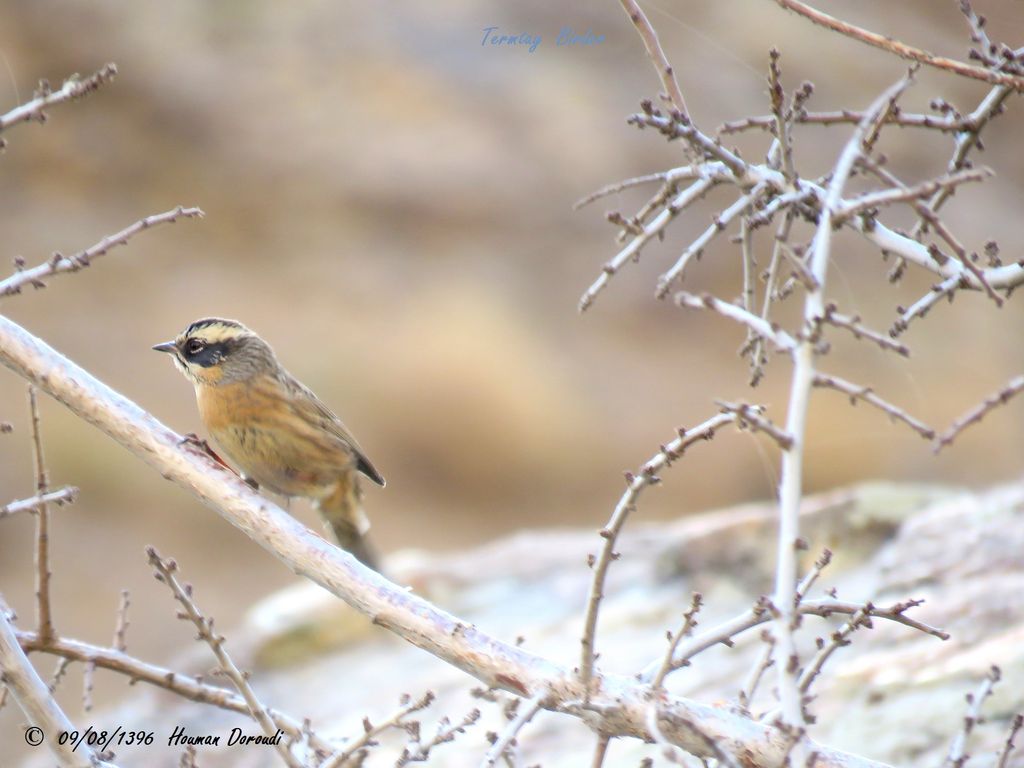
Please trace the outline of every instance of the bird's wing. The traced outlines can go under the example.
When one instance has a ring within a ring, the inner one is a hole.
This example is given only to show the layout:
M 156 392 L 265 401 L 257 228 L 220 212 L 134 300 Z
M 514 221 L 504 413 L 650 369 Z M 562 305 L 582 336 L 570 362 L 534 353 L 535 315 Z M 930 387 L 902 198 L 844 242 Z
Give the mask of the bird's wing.
M 291 400 L 292 406 L 301 416 L 315 423 L 326 432 L 344 442 L 355 456 L 357 469 L 378 485 L 385 486 L 385 480 L 369 459 L 354 437 L 339 418 L 307 387 L 289 374 L 284 373 L 283 384 L 296 395 Z

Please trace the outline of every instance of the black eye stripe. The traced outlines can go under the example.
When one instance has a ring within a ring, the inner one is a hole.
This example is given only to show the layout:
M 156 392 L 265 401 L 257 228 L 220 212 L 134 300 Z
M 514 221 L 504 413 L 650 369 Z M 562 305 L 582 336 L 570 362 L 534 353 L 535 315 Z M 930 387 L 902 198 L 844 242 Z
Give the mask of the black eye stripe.
M 184 356 L 187 361 L 192 364 L 204 367 L 209 367 L 220 363 L 224 358 L 228 351 L 228 342 L 217 342 L 208 344 L 197 339 L 193 339 L 186 343 L 184 352 Z M 193 342 L 198 342 L 198 348 L 192 349 Z

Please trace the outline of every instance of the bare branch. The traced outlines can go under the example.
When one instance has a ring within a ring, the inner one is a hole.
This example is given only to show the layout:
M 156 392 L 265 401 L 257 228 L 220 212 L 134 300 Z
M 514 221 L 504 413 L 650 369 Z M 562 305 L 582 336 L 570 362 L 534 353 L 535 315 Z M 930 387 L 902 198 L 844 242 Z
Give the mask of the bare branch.
M 737 418 L 737 424 L 740 429 L 749 429 L 753 432 L 760 432 L 766 434 L 774 440 L 781 450 L 785 451 L 791 449 L 793 442 L 793 438 L 778 427 L 769 419 L 763 416 L 764 408 L 760 406 L 755 406 L 744 402 L 736 403 L 715 400 L 725 413 L 734 413 Z
M 861 325 L 861 318 L 857 315 L 849 316 L 838 313 L 836 305 L 830 302 L 825 309 L 825 315 L 820 319 L 825 323 L 849 330 L 856 339 L 865 338 L 875 343 L 883 349 L 895 352 L 903 357 L 910 357 L 910 352 L 907 347 L 878 332 Z
M 1018 91 L 1024 90 L 1024 77 L 996 72 L 932 54 L 927 51 L 910 46 L 892 38 L 875 33 L 840 20 L 813 8 L 798 0 L 775 0 L 782 8 L 793 11 L 819 25 L 831 30 L 889 52 L 903 58 L 955 73 L 962 76 L 998 85 L 1004 85 Z
M 77 271 L 90 265 L 92 260 L 106 254 L 112 248 L 126 244 L 129 239 L 140 232 L 160 224 L 176 222 L 180 218 L 203 217 L 203 212 L 198 208 L 179 208 L 146 217 L 115 234 L 106 237 L 91 247 L 70 256 L 66 256 L 56 253 L 46 262 L 30 269 L 20 269 L 8 278 L 0 281 L 0 299 L 19 293 L 27 284 L 37 288 L 46 287 L 42 279 L 58 274 Z
M 1001 679 L 1001 671 L 994 665 L 975 693 L 969 693 L 965 696 L 968 706 L 962 728 L 952 742 L 943 766 L 950 766 L 950 768 L 963 768 L 969 757 L 966 751 L 967 742 L 975 726 L 982 720 L 981 710 L 985 701 L 991 694 L 994 686 Z
M 425 762 L 434 748 L 454 740 L 458 734 L 464 733 L 466 729 L 478 721 L 481 713 L 479 709 L 473 709 L 460 721 L 456 723 L 451 722 L 447 717 L 443 717 L 438 725 L 434 736 L 428 742 L 421 742 L 418 735 L 415 736 L 411 745 L 405 749 L 395 764 L 396 768 L 400 768 L 412 762 Z
M 707 309 L 744 325 L 758 335 L 773 343 L 781 351 L 791 353 L 798 344 L 786 331 L 769 323 L 762 318 L 751 314 L 739 306 L 716 298 L 708 294 L 697 296 L 684 291 L 678 291 L 675 296 L 675 301 L 679 306 L 700 309 Z
M 767 183 L 759 183 L 748 192 L 740 197 L 730 206 L 715 217 L 712 224 L 686 248 L 675 264 L 659 278 L 656 294 L 658 298 L 663 298 L 669 291 L 673 283 L 682 276 L 691 258 L 695 257 L 699 259 L 704 249 L 715 237 L 726 229 L 730 223 L 753 205 L 767 187 Z
M 622 191 L 629 188 L 656 181 L 660 181 L 667 185 L 672 185 L 684 180 L 692 180 L 701 178 L 703 174 L 700 166 L 688 165 L 666 171 L 643 175 L 606 185 L 577 201 L 573 206 L 573 210 L 578 210 L 599 199 Z
M 993 175 L 989 168 L 982 168 L 960 171 L 914 185 L 868 193 L 841 205 L 835 216 L 835 221 L 842 222 L 849 218 L 880 207 L 897 203 L 912 203 L 941 190 L 955 188 L 966 183 L 981 181 Z
M 884 120 L 884 125 L 896 125 L 902 127 L 915 127 L 949 133 L 957 133 L 971 126 L 967 118 L 941 117 L 932 115 L 908 113 L 901 110 L 893 110 Z M 825 112 L 812 112 L 798 111 L 791 118 L 793 123 L 804 125 L 819 125 L 827 127 L 837 125 L 856 125 L 864 118 L 864 112 L 852 110 L 840 110 Z M 724 123 L 719 127 L 718 133 L 729 134 L 755 129 L 765 131 L 773 131 L 775 124 L 775 115 L 764 115 L 744 118 Z
M 360 737 L 345 745 L 343 749 L 337 751 L 327 760 L 322 763 L 318 768 L 341 768 L 361 750 L 374 745 L 376 737 L 387 730 L 401 727 L 409 715 L 427 708 L 433 703 L 435 697 L 433 693 L 429 691 L 418 699 L 414 700 L 409 697 L 405 697 L 399 708 L 388 717 L 376 724 L 372 724 L 368 718 L 363 719 L 363 733 Z
M 871 603 L 857 603 L 832 599 L 801 601 L 795 611 L 801 615 L 811 615 L 827 618 L 835 614 L 851 615 L 863 610 L 870 616 L 889 620 L 944 640 L 949 639 L 949 633 L 906 616 L 907 611 L 922 604 L 921 600 L 901 601 L 885 607 L 879 607 Z M 752 628 L 771 621 L 772 616 L 763 598 L 753 608 L 679 644 L 676 654 L 672 661 L 672 670 L 686 666 L 696 655 L 716 645 L 732 646 L 735 637 Z M 644 668 L 637 678 L 643 682 L 650 682 L 660 668 L 661 659 L 655 659 Z
M 42 121 L 46 118 L 44 110 L 48 107 L 86 96 L 113 79 L 117 72 L 116 64 L 109 63 L 85 80 L 76 75 L 67 78 L 59 90 L 40 93 L 30 101 L 9 111 L 0 117 L 0 133 L 16 124 L 36 119 Z
M 0 508 L 0 519 L 6 516 L 27 512 L 35 513 L 42 504 L 53 504 L 60 506 L 74 502 L 78 498 L 79 488 L 71 486 L 66 486 L 58 490 L 41 495 L 14 501 Z
M 38 630 L 41 637 L 48 638 L 54 636 L 50 596 L 50 579 L 52 575 L 49 564 L 49 509 L 46 501 L 41 501 L 36 510 L 36 537 L 35 558 L 36 582 L 35 586 Z M 42 499 L 47 495 L 49 488 L 48 474 L 43 453 L 39 412 L 35 387 L 29 385 L 28 390 L 33 449 L 33 462 L 36 479 L 37 498 Z
M 951 300 L 956 291 L 966 287 L 964 275 L 957 273 L 932 287 L 931 291 L 916 302 L 909 308 L 905 309 L 901 307 L 897 308 L 899 316 L 890 330 L 890 336 L 895 338 L 905 332 L 909 325 L 915 318 L 924 317 L 934 304 L 947 296 Z
M 997 757 L 995 768 L 1007 768 L 1009 759 L 1015 747 L 1014 740 L 1024 725 L 1024 715 L 1016 714 L 1013 719 L 1006 740 Z
M 684 210 L 693 202 L 703 196 L 715 183 L 712 178 L 701 178 L 678 195 L 624 248 L 602 268 L 602 272 L 580 299 L 579 308 L 581 312 L 586 310 L 612 277 L 628 260 L 638 258 L 640 250 L 653 238 L 663 232 L 668 223 Z
M 683 615 L 683 623 L 676 632 L 668 634 L 669 644 L 661 665 L 651 681 L 651 686 L 656 690 L 662 689 L 665 678 L 672 669 L 672 662 L 679 644 L 684 638 L 689 637 L 697 624 L 696 617 L 703 604 L 703 596 L 698 592 L 693 592 L 690 608 Z
M 18 641 L 25 652 L 40 652 L 115 672 L 128 678 L 131 684 L 140 681 L 165 689 L 187 700 L 214 706 L 229 711 L 249 715 L 248 705 L 241 696 L 225 688 L 199 682 L 192 676 L 181 674 L 167 668 L 147 663 L 114 648 L 106 648 L 70 639 L 57 637 L 46 643 L 42 642 L 36 632 L 15 631 Z M 297 738 L 302 735 L 302 723 L 269 709 L 274 724 L 291 737 Z M 335 750 L 324 741 L 315 736 L 313 745 L 326 755 Z
M 1008 402 L 1024 389 L 1024 376 L 1018 376 L 1009 382 L 1006 386 L 960 417 L 937 439 L 935 449 L 938 451 L 953 442 L 962 431 L 973 424 L 980 422 L 987 413 Z
M 177 564 L 173 559 L 163 560 L 153 547 L 149 546 L 146 550 L 150 565 L 154 568 L 157 580 L 168 585 L 178 603 L 183 607 L 184 611 L 179 617 L 191 621 L 198 631 L 198 637 L 210 647 L 221 669 L 245 700 L 250 714 L 260 726 L 266 736 L 273 739 L 278 752 L 289 768 L 304 768 L 286 744 L 276 743 L 277 727 L 251 686 L 246 675 L 237 667 L 224 647 L 224 637 L 214 631 L 212 620 L 203 615 L 192 597 L 190 586 L 183 586 L 176 576 Z
M 664 89 L 665 98 L 680 115 L 684 117 L 688 116 L 686 104 L 676 79 L 674 69 L 670 64 L 661 46 L 656 32 L 636 0 L 619 0 L 622 6 L 643 40 L 648 55 L 655 67 Z
M 617 504 L 608 523 L 599 533 L 604 541 L 599 556 L 590 563 L 594 572 L 588 596 L 584 627 L 581 639 L 582 651 L 579 678 L 585 689 L 589 692 L 593 677 L 596 658 L 595 641 L 599 610 L 608 569 L 617 555 L 614 551 L 617 538 L 629 515 L 635 508 L 639 497 L 645 488 L 660 481 L 657 473 L 682 456 L 687 447 L 698 441 L 707 441 L 714 437 L 717 430 L 735 420 L 734 414 L 718 414 L 690 430 L 680 429 L 676 438 L 664 445 L 656 455 L 642 466 L 638 474 L 626 473 L 627 488 Z
M 113 640 L 113 648 L 118 651 L 124 652 L 126 649 L 126 633 L 129 625 L 128 614 L 128 609 L 130 605 L 130 592 L 126 589 L 121 590 L 121 597 L 117 613 L 117 618 Z
M 543 708 L 544 701 L 549 696 L 549 691 L 543 691 L 521 705 L 515 717 L 501 733 L 485 756 L 481 763 L 481 768 L 492 768 L 512 745 L 518 734 L 539 710 Z
M 546 687 L 553 692 L 545 708 L 584 717 L 596 731 L 611 736 L 650 737 L 646 725 L 647 689 L 630 678 L 601 673 L 599 686 L 583 687 L 578 675 L 544 658 L 502 642 L 440 610 L 360 564 L 354 557 L 330 544 L 193 447 L 182 444 L 180 436 L 10 320 L 0 314 L 0 362 L 64 403 L 77 415 L 101 429 L 171 481 L 188 490 L 297 573 L 314 581 L 383 627 L 487 684 L 528 698 Z M 684 726 L 688 720 L 734 755 L 744 750 L 751 766 L 778 766 L 788 748 L 785 736 L 773 727 L 681 697 L 670 696 L 661 708 L 659 723 L 669 740 L 694 754 L 712 757 L 705 743 Z M 817 745 L 811 746 L 818 754 L 817 768 L 876 768 L 882 764 Z
M 823 374 L 815 374 L 813 381 L 814 386 L 833 389 L 846 394 L 850 396 L 851 404 L 857 400 L 861 400 L 870 404 L 886 413 L 895 420 L 901 421 L 925 439 L 930 440 L 935 437 L 935 430 L 911 416 L 902 409 L 892 404 L 875 394 L 871 387 L 858 385 L 836 376 Z
M 48 688 L 29 661 L 19 643 L 9 619 L 7 606 L 0 599 L 0 680 L 11 693 L 32 726 L 40 729 L 58 765 L 62 768 L 95 768 L 102 765 L 113 768 L 106 763 L 102 763 L 90 745 L 84 742 L 76 743 L 59 739 L 60 734 L 76 730 L 74 726 L 59 707 Z

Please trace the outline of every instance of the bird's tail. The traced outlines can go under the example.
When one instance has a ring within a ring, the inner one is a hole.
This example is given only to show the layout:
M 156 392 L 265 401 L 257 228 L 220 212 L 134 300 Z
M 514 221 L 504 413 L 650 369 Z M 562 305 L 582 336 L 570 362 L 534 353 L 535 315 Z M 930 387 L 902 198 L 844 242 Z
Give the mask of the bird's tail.
M 332 531 L 338 545 L 353 555 L 365 565 L 380 572 L 380 563 L 378 554 L 368 541 L 367 534 L 370 526 L 362 507 L 361 499 L 362 495 L 358 483 L 358 479 L 353 473 L 339 481 L 331 494 L 316 501 L 315 505 L 326 523 Z

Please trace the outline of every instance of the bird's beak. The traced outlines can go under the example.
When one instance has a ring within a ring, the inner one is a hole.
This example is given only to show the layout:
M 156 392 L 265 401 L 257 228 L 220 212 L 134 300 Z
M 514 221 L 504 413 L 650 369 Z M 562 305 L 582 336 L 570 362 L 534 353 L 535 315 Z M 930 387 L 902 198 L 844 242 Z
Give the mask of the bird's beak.
M 167 353 L 173 353 L 176 348 L 175 342 L 171 341 L 161 343 L 153 346 L 152 349 L 156 351 Z

